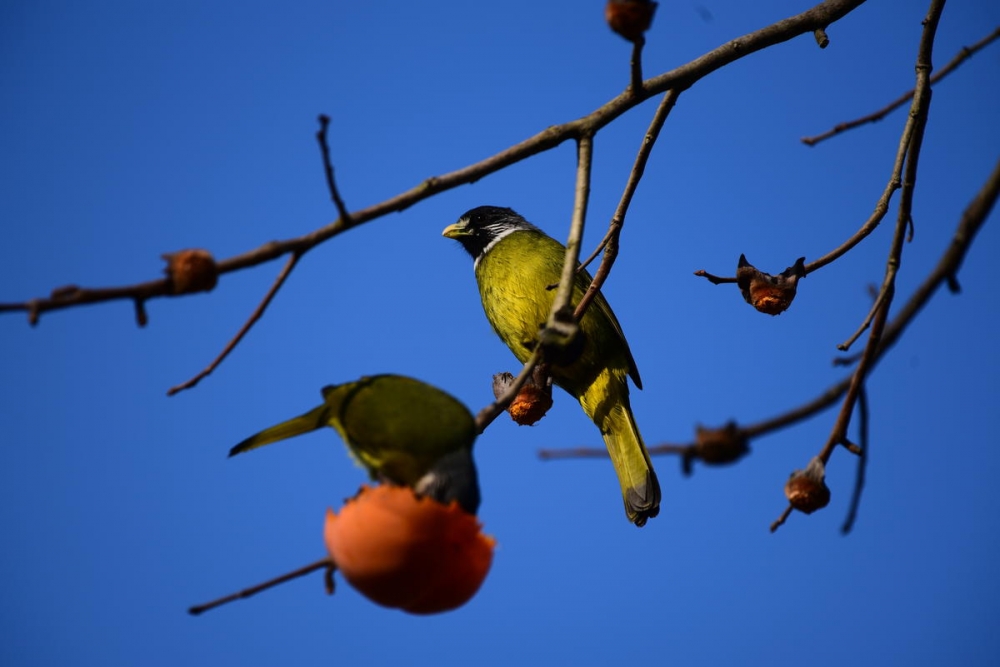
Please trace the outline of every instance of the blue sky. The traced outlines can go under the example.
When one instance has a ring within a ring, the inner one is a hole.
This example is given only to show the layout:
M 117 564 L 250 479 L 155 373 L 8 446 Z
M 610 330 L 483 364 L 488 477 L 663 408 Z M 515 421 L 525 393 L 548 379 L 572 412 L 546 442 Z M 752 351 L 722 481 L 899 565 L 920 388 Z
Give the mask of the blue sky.
M 150 326 L 138 330 L 127 302 L 48 313 L 34 329 L 18 314 L 0 316 L 0 532 L 0 663 L 5 665 L 546 664 L 789 664 L 995 664 L 1000 654 L 1000 501 L 994 491 L 1000 424 L 1000 310 L 990 263 L 1000 249 L 995 211 L 961 269 L 962 294 L 939 293 L 869 381 L 872 445 L 863 506 L 853 535 L 839 534 L 854 480 L 855 460 L 838 451 L 828 467 L 831 506 L 813 516 L 796 515 L 774 536 L 766 528 L 784 507 L 783 482 L 821 449 L 835 412 L 758 440 L 740 465 L 682 476 L 676 458 L 656 459 L 664 496 L 662 514 L 640 531 L 627 523 L 607 461 L 539 462 L 537 449 L 600 444 L 596 429 L 564 393 L 539 426 L 519 428 L 503 416 L 477 442 L 486 530 L 499 540 L 493 571 L 476 599 L 456 612 L 422 619 L 374 606 L 344 585 L 329 599 L 317 574 L 193 619 L 185 608 L 320 558 L 323 513 L 353 492 L 364 477 L 329 431 L 227 461 L 228 448 L 253 432 L 316 405 L 321 386 L 381 371 L 413 375 L 452 392 L 475 411 L 491 400 L 490 375 L 517 367 L 482 315 L 468 257 L 439 231 L 476 204 L 509 205 L 557 237 L 565 237 L 572 201 L 574 149 L 567 145 L 342 235 L 307 254 L 264 318 L 217 372 L 190 391 L 168 398 L 165 390 L 207 365 L 249 315 L 281 266 L 277 262 L 225 276 L 213 293 L 148 303 Z M 0 301 L 21 301 L 66 284 L 108 286 L 149 280 L 161 273 L 160 253 L 201 246 L 222 258 L 318 228 L 334 218 L 314 137 L 317 114 L 328 113 L 337 179 L 349 208 L 370 206 L 435 175 L 478 161 L 547 127 L 582 116 L 619 93 L 627 82 L 629 46 L 603 24 L 601 4 L 562 1 L 543 3 L 4 3 L 0 8 Z M 621 321 L 645 383 L 631 402 L 647 443 L 690 441 L 695 425 L 759 421 L 811 398 L 844 375 L 829 363 L 869 308 L 868 285 L 881 280 L 892 230 L 887 222 L 850 255 L 803 280 L 793 309 L 774 319 L 752 311 L 732 286 L 713 286 L 691 275 L 697 268 L 731 275 L 741 252 L 766 272 L 829 252 L 866 220 L 888 178 L 905 111 L 810 149 L 797 139 L 874 110 L 910 88 L 925 3 L 869 3 L 830 28 L 826 51 L 807 35 L 727 66 L 686 92 L 666 124 L 629 214 L 622 251 L 605 292 Z M 1000 146 L 1000 50 L 993 44 L 935 88 L 915 202 L 916 237 L 906 246 L 898 285 L 901 303 L 937 262 L 964 208 L 993 168 Z M 661 3 L 644 58 L 646 75 L 672 69 L 730 40 L 807 8 L 808 2 L 712 3 Z M 587 248 L 601 238 L 656 102 L 650 101 L 597 135 Z M 1000 6 L 952 0 L 940 25 L 934 59 L 938 67 L 1000 23 Z

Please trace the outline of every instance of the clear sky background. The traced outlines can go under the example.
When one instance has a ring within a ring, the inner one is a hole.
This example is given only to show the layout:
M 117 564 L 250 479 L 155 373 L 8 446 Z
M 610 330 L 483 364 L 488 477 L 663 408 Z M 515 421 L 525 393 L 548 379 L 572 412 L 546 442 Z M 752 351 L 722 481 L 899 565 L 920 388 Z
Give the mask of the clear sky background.
M 767 528 L 785 506 L 783 482 L 821 449 L 835 411 L 752 443 L 752 455 L 735 466 L 682 475 L 676 458 L 656 459 L 664 494 L 661 515 L 639 531 L 626 520 L 608 461 L 539 462 L 537 449 L 601 444 L 597 430 L 563 392 L 539 426 L 518 428 L 503 415 L 475 445 L 484 497 L 480 518 L 499 543 L 492 572 L 477 597 L 457 612 L 423 618 L 377 607 L 344 585 L 327 598 L 319 573 L 196 618 L 186 608 L 320 558 L 323 515 L 364 481 L 328 430 L 228 461 L 226 451 L 246 435 L 317 405 L 320 387 L 379 372 L 406 373 L 445 388 L 476 411 L 491 401 L 491 374 L 518 368 L 482 315 L 468 256 L 440 230 L 476 204 L 509 205 L 559 238 L 566 235 L 573 195 L 575 149 L 570 144 L 347 233 L 308 253 L 262 320 L 219 370 L 195 389 L 168 399 L 166 390 L 207 365 L 250 314 L 282 265 L 276 262 L 225 276 L 213 293 L 149 303 L 150 326 L 138 329 L 127 301 L 51 313 L 32 329 L 20 313 L 0 316 L 0 665 L 532 665 L 636 664 L 987 665 L 1000 661 L 1000 502 L 995 487 L 1000 458 L 1000 309 L 993 264 L 1000 248 L 995 211 L 961 270 L 962 294 L 939 293 L 869 381 L 872 444 L 865 495 L 854 534 L 840 535 L 857 461 L 839 450 L 828 468 L 832 504 L 812 517 L 796 514 L 773 536 Z M 399 3 L 4 2 L 0 12 L 0 301 L 22 301 L 66 284 L 109 287 L 157 278 L 163 252 L 202 246 L 222 258 L 318 228 L 334 218 L 314 137 L 320 112 L 333 117 L 330 138 L 341 191 L 351 209 L 375 204 L 432 176 L 478 161 L 547 127 L 582 116 L 623 90 L 631 47 L 603 23 L 601 2 Z M 727 66 L 684 94 L 664 129 L 628 217 L 620 257 L 605 291 L 630 340 L 646 389 L 632 394 L 635 414 L 648 444 L 691 441 L 695 425 L 759 421 L 809 400 L 845 374 L 830 363 L 869 308 L 868 286 L 881 280 L 892 229 L 888 221 L 850 255 L 803 281 L 792 310 L 774 319 L 745 306 L 734 286 L 713 286 L 691 272 L 733 273 L 740 253 L 770 273 L 830 251 L 866 220 L 889 176 L 906 110 L 811 149 L 797 140 L 876 109 L 911 88 L 925 2 L 869 3 L 829 29 L 830 47 L 820 51 L 810 34 Z M 1000 47 L 993 44 L 935 88 L 915 203 L 916 237 L 905 249 L 898 290 L 901 304 L 935 263 L 1000 153 Z M 667 71 L 747 32 L 807 9 L 809 1 L 699 2 L 662 2 L 646 48 L 646 75 Z M 597 135 L 587 249 L 602 236 L 656 102 L 651 100 Z M 997 3 L 951 0 L 941 22 L 933 59 L 938 67 L 1000 23 Z

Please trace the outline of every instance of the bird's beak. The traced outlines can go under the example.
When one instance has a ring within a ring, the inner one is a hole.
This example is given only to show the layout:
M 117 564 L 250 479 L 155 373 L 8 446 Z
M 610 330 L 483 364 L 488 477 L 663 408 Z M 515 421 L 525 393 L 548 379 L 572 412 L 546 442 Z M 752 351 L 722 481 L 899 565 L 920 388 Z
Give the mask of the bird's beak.
M 457 239 L 468 235 L 468 230 L 466 225 L 462 220 L 446 227 L 442 232 L 443 236 L 448 238 Z

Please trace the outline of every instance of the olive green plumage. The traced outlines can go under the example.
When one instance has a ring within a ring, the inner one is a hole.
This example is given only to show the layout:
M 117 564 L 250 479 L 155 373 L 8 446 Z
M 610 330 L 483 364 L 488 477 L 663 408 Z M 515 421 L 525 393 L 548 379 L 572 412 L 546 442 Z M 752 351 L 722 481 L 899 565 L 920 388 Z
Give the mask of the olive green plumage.
M 409 377 L 385 374 L 365 377 L 353 382 L 322 388 L 324 403 L 304 414 L 266 429 L 244 440 L 230 450 L 231 456 L 328 426 L 334 428 L 345 442 L 351 454 L 369 473 L 372 479 L 413 487 L 417 491 L 446 503 L 455 498 L 468 512 L 475 513 L 479 504 L 479 490 L 470 450 L 477 435 L 474 417 L 462 403 L 450 395 L 430 385 Z
M 559 282 L 566 248 L 509 208 L 479 207 L 468 212 L 442 234 L 459 241 L 475 260 L 475 273 L 485 313 L 494 330 L 520 361 L 527 361 L 537 343 L 540 329 L 547 321 L 556 290 L 550 288 Z M 658 514 L 660 498 L 659 484 L 630 408 L 627 377 L 641 389 L 639 374 L 620 325 L 604 297 L 598 294 L 581 321 L 582 346 L 579 355 L 566 365 L 552 364 L 550 369 L 554 382 L 580 401 L 584 411 L 600 429 L 619 479 L 628 518 L 639 527 Z M 588 273 L 581 271 L 575 281 L 572 302 L 578 304 L 592 279 Z

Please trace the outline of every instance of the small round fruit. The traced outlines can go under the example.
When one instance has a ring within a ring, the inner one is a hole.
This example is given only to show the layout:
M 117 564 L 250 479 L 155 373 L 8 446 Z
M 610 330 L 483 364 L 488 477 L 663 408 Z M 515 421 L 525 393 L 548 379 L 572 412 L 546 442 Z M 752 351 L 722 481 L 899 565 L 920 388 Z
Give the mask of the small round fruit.
M 495 540 L 482 534 L 477 518 L 461 509 L 456 502 L 446 506 L 432 499 L 417 496 L 410 488 L 384 484 L 376 487 L 365 487 L 336 514 L 331 509 L 327 511 L 324 538 L 331 557 L 348 582 L 364 595 L 378 604 L 416 614 L 437 613 L 457 608 L 472 598 L 479 589 L 491 566 Z

